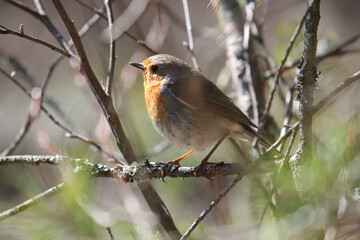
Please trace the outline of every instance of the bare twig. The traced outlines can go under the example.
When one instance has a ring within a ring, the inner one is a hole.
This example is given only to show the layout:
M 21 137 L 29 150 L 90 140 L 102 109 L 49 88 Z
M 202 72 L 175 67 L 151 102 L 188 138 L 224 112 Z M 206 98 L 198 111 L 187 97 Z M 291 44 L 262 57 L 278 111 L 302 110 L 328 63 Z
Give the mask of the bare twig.
M 268 196 L 268 198 L 265 206 L 259 220 L 258 226 L 260 226 L 262 223 L 269 205 L 273 203 L 271 202 L 274 194 L 276 190 L 277 185 L 277 177 L 281 170 L 285 162 L 286 163 L 289 159 L 290 153 L 296 137 L 298 129 L 293 129 L 289 145 L 287 149 L 283 159 L 273 179 L 273 186 L 271 192 Z
M 52 196 L 57 193 L 58 193 L 63 189 L 64 185 L 64 183 L 62 183 L 58 185 L 53 187 L 42 193 L 20 204 L 13 208 L 7 210 L 1 213 L 0 214 L 0 221 L 1 221 L 9 217 L 17 214 L 24 211 L 30 207 L 34 205 L 39 203 L 41 201 Z
M 101 17 L 106 20 L 108 19 L 106 18 L 108 18 L 106 14 L 105 14 L 101 11 L 89 3 L 82 0 L 76 0 L 78 3 L 87 8 L 93 11 Z
M 270 94 L 270 96 L 261 121 L 259 127 L 257 135 L 255 139 L 254 140 L 254 145 L 257 146 L 258 144 L 259 138 L 261 135 L 263 131 L 267 121 L 272 103 L 279 80 L 285 63 L 288 57 L 296 39 L 300 32 L 305 21 L 307 15 L 308 15 L 309 10 L 308 8 L 302 19 L 295 30 L 294 34 L 291 38 L 289 45 L 278 69 L 276 73 L 275 79 L 274 86 Z
M 37 11 L 27 6 L 23 3 L 15 0 L 3 0 L 10 4 L 28 13 L 33 16 L 44 24 L 56 39 L 58 42 L 69 54 L 74 55 L 70 47 L 68 46 L 66 41 L 60 33 L 55 27 L 54 25 L 48 17 L 44 9 L 40 0 L 34 0 L 35 5 L 37 9 Z
M 42 105 L 41 104 L 41 109 L 53 123 L 61 128 L 67 132 L 69 137 L 71 137 L 79 139 L 93 146 L 101 152 L 105 154 L 109 157 L 116 160 L 117 162 L 121 164 L 125 164 L 123 161 L 117 158 L 112 154 L 111 154 L 106 151 L 98 144 L 92 140 L 80 135 L 80 134 L 76 133 L 68 127 L 61 123 L 52 115 L 50 113 L 47 108 Z M 9 79 L 19 87 L 27 96 L 31 98 L 31 94 L 30 93 L 21 83 L 11 76 L 4 70 L 0 67 L 0 72 L 2 73 Z
M 107 227 L 106 229 L 109 235 L 110 239 L 110 240 L 114 240 L 115 239 L 113 235 L 110 227 Z
M 269 153 L 269 149 L 265 154 L 260 156 L 249 164 L 246 168 L 242 170 L 242 172 L 238 174 L 234 180 L 216 197 L 216 199 L 211 202 L 209 206 L 205 209 L 195 221 L 183 235 L 182 234 L 181 240 L 184 240 L 188 238 L 198 225 L 207 215 L 226 195 L 245 175 L 246 174 L 255 168 L 259 162 L 261 162 L 266 154 Z
M 313 107 L 312 112 L 313 110 L 313 114 L 317 113 L 320 109 L 324 107 L 324 105 L 328 103 L 330 101 L 339 93 L 344 89 L 350 86 L 351 84 L 360 79 L 360 71 L 357 72 L 345 80 L 332 91 L 325 97 Z
M 357 53 L 360 51 L 359 49 L 347 50 L 343 49 L 360 39 L 360 34 L 358 34 L 345 41 L 329 51 L 325 53 L 321 54 L 316 57 L 316 63 L 318 64 L 323 61 L 330 57 L 340 56 L 346 54 Z M 283 73 L 299 65 L 301 59 L 297 59 L 283 67 L 282 73 Z M 270 73 L 263 77 L 266 79 L 270 78 L 275 76 L 275 73 Z
M 41 0 L 34 0 L 35 5 L 37 9 L 38 14 L 39 15 L 35 17 L 38 18 L 49 30 L 59 43 L 69 54 L 74 55 L 74 54 L 71 48 L 66 40 L 55 27 L 48 17 L 43 7 Z
M 192 33 L 192 26 L 190 18 L 190 13 L 189 9 L 188 2 L 187 0 L 182 0 L 182 4 L 183 4 L 185 18 L 186 24 L 187 33 L 188 37 L 189 44 L 188 45 L 188 49 L 191 55 L 191 58 L 194 65 L 194 68 L 199 70 L 199 66 L 194 53 L 194 45 Z
M 19 37 L 24 38 L 31 41 L 39 44 L 49 48 L 67 57 L 68 58 L 75 57 L 68 53 L 56 47 L 49 43 L 34 37 L 28 35 L 23 32 L 17 32 L 5 27 L 6 26 L 0 25 L 0 34 L 9 34 L 14 35 Z
M 24 138 L 29 129 L 32 124 L 32 117 L 28 113 L 27 119 L 24 125 L 19 131 L 18 135 L 15 138 L 14 142 L 13 142 L 4 150 L 0 153 L 0 156 L 6 156 L 12 154 Z
M 109 30 L 109 63 L 107 77 L 107 81 L 105 93 L 106 91 L 107 95 L 111 96 L 112 85 L 114 76 L 114 67 L 116 58 L 115 54 L 116 46 L 115 42 L 113 38 L 113 22 L 114 20 L 112 11 L 112 7 L 110 1 L 111 0 L 104 0 L 104 4 L 106 9 L 108 22 Z
M 293 110 L 292 112 L 294 98 L 295 86 L 293 86 L 289 88 L 288 91 L 286 98 L 286 109 L 285 116 L 283 121 L 282 128 L 280 133 L 280 137 L 283 136 L 286 132 L 286 131 L 289 126 L 290 122 L 293 115 Z
M 137 38 L 126 30 L 125 32 L 124 30 L 124 34 L 133 40 L 138 44 L 143 47 L 147 50 L 153 54 L 158 54 L 157 52 L 147 45 L 144 41 Z M 77 0 L 77 2 L 78 2 L 85 7 L 95 12 L 99 16 L 104 19 L 107 20 L 107 16 L 106 15 L 101 12 L 103 11 L 101 11 L 90 4 L 81 0 Z M 82 31 L 79 31 L 79 35 L 80 33 Z
M 312 108 L 313 114 L 314 114 L 318 112 L 320 110 L 338 94 L 343 90 L 348 87 L 356 81 L 360 79 L 360 71 L 358 71 L 350 77 L 345 80 L 337 87 L 325 97 L 316 105 Z M 298 121 L 281 137 L 268 149 L 273 149 L 278 147 L 282 142 L 290 136 L 295 129 L 299 129 L 299 126 L 300 122 Z

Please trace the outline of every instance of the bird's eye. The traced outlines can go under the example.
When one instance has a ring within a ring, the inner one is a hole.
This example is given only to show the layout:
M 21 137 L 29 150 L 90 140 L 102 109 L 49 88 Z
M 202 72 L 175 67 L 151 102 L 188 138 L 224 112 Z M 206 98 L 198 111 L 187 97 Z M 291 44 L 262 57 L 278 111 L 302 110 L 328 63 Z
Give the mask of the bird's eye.
M 152 65 L 151 68 L 152 73 L 155 73 L 159 68 L 160 67 L 156 65 Z

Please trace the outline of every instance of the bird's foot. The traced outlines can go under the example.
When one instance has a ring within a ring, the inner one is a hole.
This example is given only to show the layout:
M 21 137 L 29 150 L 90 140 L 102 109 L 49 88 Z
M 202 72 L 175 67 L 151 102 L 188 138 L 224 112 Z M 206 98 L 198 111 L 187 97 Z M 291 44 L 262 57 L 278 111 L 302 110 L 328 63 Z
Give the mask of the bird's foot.
M 162 181 L 166 183 L 166 181 L 164 179 L 168 173 L 173 171 L 177 168 L 180 167 L 180 163 L 179 162 L 183 159 L 176 159 L 174 160 L 169 162 L 165 164 L 161 168 L 161 177 Z

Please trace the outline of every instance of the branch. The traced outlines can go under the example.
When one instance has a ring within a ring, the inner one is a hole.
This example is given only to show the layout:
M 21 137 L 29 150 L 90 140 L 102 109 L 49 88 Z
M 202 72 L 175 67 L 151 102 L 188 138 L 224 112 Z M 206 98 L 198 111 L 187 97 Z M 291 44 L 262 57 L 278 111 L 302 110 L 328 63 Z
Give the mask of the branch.
M 297 151 L 291 162 L 290 166 L 292 171 L 295 184 L 300 198 L 304 198 L 304 190 L 303 185 L 305 180 L 309 177 L 305 169 L 310 166 L 311 161 L 312 139 L 313 135 L 312 130 L 313 106 L 313 95 L 318 75 L 316 64 L 316 53 L 318 40 L 317 37 L 317 32 L 320 19 L 320 0 L 308 0 L 308 9 L 309 13 L 306 19 L 305 23 L 304 44 L 304 48 L 302 60 L 300 64 L 300 71 L 298 75 L 298 81 L 297 85 L 298 93 L 298 98 L 300 101 L 299 109 L 300 123 L 300 143 Z
M 175 178 L 204 177 L 210 179 L 217 176 L 223 176 L 239 174 L 247 168 L 249 164 L 237 163 L 226 163 L 222 162 L 218 163 L 209 163 L 202 171 L 196 172 L 196 167 L 188 167 L 170 166 L 162 162 L 150 162 L 147 160 L 141 164 L 135 163 L 128 166 L 118 165 L 112 168 L 102 164 L 93 164 L 87 159 L 82 159 L 56 155 L 57 156 L 45 155 L 15 155 L 13 156 L 8 156 L 0 157 L 0 166 L 14 164 L 28 164 L 34 166 L 38 166 L 43 164 L 58 165 L 68 162 L 71 163 L 75 173 L 82 173 L 90 176 L 91 177 L 109 177 L 119 179 L 125 182 L 141 182 L 148 181 L 152 179 L 162 179 L 162 172 L 165 170 L 167 177 Z M 258 172 L 264 172 L 264 169 L 259 169 Z M 265 159 L 264 155 L 261 159 Z
M 74 55 L 71 49 L 67 43 L 67 42 L 56 28 L 49 18 L 48 18 L 40 0 L 34 0 L 35 5 L 37 9 L 37 11 L 25 5 L 24 3 L 13 0 L 3 0 L 6 2 L 28 13 L 43 23 L 48 29 L 56 39 L 60 45 L 61 46 L 69 53 L 72 55 Z
M 250 163 L 249 163 L 247 167 L 243 169 L 229 185 L 217 196 L 215 200 L 213 200 L 210 204 L 200 215 L 185 233 L 181 238 L 181 240 L 184 240 L 188 238 L 193 230 L 195 230 L 195 229 L 198 225 L 208 214 L 226 195 L 245 175 L 246 174 L 253 170 L 267 155 L 272 150 L 268 149 L 265 154 L 262 155 Z
M 6 26 L 0 25 L 0 34 L 5 34 L 3 35 L 9 34 L 14 35 L 19 37 L 24 38 L 31 41 L 39 44 L 49 48 L 63 55 L 68 58 L 75 57 L 68 53 L 56 47 L 49 43 L 34 37 L 27 35 L 23 32 L 23 28 L 21 27 L 21 32 L 17 32 L 5 27 Z M 24 25 L 20 25 L 22 26 Z
M 19 145 L 26 135 L 31 126 L 33 122 L 32 119 L 33 119 L 30 114 L 28 114 L 27 119 L 24 125 L 19 131 L 19 132 L 15 138 L 14 142 L 13 142 L 4 150 L 0 153 L 0 156 L 6 156 L 12 154 Z
M 78 33 L 73 23 L 67 14 L 60 0 L 52 0 L 52 1 L 63 21 L 73 41 L 81 60 L 81 69 L 86 76 L 88 80 L 90 87 L 93 92 L 105 115 L 116 140 L 118 147 L 122 153 L 128 164 L 134 163 L 136 160 L 133 150 L 121 124 L 119 117 L 116 112 L 111 98 L 104 91 L 98 81 L 90 65 Z M 151 209 L 159 218 L 160 223 L 172 239 L 178 239 L 180 235 L 167 208 L 151 185 L 149 184 L 138 184 L 138 185 L 148 204 Z
M 124 34 L 133 40 L 138 44 L 143 47 L 151 53 L 155 55 L 156 54 L 158 54 L 158 52 L 157 52 L 147 45 L 144 41 L 137 38 L 126 30 L 125 32 L 124 30 Z M 103 12 L 99 10 L 94 7 L 88 3 L 81 0 L 78 0 L 76 1 L 85 7 L 92 10 L 93 11 L 99 16 L 104 19 L 107 20 L 107 16 L 102 13 Z M 79 32 L 80 34 L 80 31 Z
M 55 194 L 60 192 L 64 187 L 64 183 L 62 183 L 58 185 L 53 187 L 42 193 L 20 204 L 13 208 L 7 210 L 1 213 L 0 214 L 0 221 L 1 221 L 9 217 L 17 214 L 24 211 L 30 207 L 33 206 L 41 201 L 54 195 Z
M 107 82 L 106 89 L 105 91 L 107 95 L 111 96 L 111 92 L 114 75 L 114 67 L 116 58 L 115 54 L 116 46 L 115 42 L 113 38 L 113 22 L 114 20 L 112 11 L 112 7 L 110 1 L 111 0 L 104 0 L 104 4 L 106 9 L 108 22 L 109 30 L 109 57 L 109 63 L 107 77 Z
M 199 70 L 199 66 L 194 53 L 194 45 L 192 33 L 192 27 L 190 17 L 190 13 L 189 9 L 188 2 L 187 0 L 182 0 L 182 4 L 183 4 L 186 26 L 188 38 L 189 44 L 188 42 L 187 48 L 189 51 L 190 52 L 192 61 L 195 69 Z
M 360 79 L 360 71 L 358 71 L 350 77 L 345 80 L 325 97 L 316 105 L 312 108 L 313 113 L 311 114 L 315 114 L 320 110 L 328 103 L 338 94 L 343 90 L 348 87 L 356 81 Z M 293 131 L 298 130 L 300 125 L 300 121 L 297 121 L 289 130 L 272 145 L 268 150 L 271 150 L 276 148 L 288 138 L 293 132 Z
M 316 63 L 318 64 L 326 59 L 330 57 L 340 56 L 345 54 L 354 53 L 358 53 L 360 50 L 356 49 L 352 50 L 345 50 L 344 48 L 350 45 L 360 39 L 360 34 L 358 34 L 340 44 L 327 52 L 316 56 Z M 283 67 L 282 73 L 283 73 L 299 65 L 300 61 L 300 59 L 298 59 L 290 63 Z M 267 73 L 264 77 L 265 80 L 276 75 L 275 74 L 274 72 L 272 73 Z
M 255 137 L 254 141 L 256 147 L 258 144 L 259 139 L 263 131 L 267 121 L 272 103 L 279 81 L 282 71 L 283 68 L 288 57 L 297 37 L 298 36 L 307 16 L 309 12 L 309 8 L 305 13 L 302 19 L 295 30 L 294 34 L 291 38 L 289 45 L 284 56 L 278 69 L 276 73 L 274 86 L 270 94 L 270 96 L 265 110 L 260 124 L 256 138 Z

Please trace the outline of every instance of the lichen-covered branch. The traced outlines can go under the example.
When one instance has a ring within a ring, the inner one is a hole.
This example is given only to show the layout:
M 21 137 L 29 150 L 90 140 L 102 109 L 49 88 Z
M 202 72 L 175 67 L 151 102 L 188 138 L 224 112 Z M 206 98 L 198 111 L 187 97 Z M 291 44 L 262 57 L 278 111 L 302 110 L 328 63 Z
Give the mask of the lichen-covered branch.
M 304 45 L 304 49 L 298 77 L 297 90 L 298 88 L 298 98 L 300 102 L 299 108 L 300 124 L 300 143 L 296 155 L 291 159 L 290 164 L 292 170 L 294 181 L 300 197 L 304 198 L 304 183 L 309 177 L 308 169 L 311 163 L 312 135 L 313 137 L 312 128 L 313 106 L 313 95 L 318 75 L 316 64 L 316 55 L 318 39 L 317 38 L 317 32 L 320 19 L 320 0 L 309 0 L 308 5 L 309 13 L 305 21 Z

